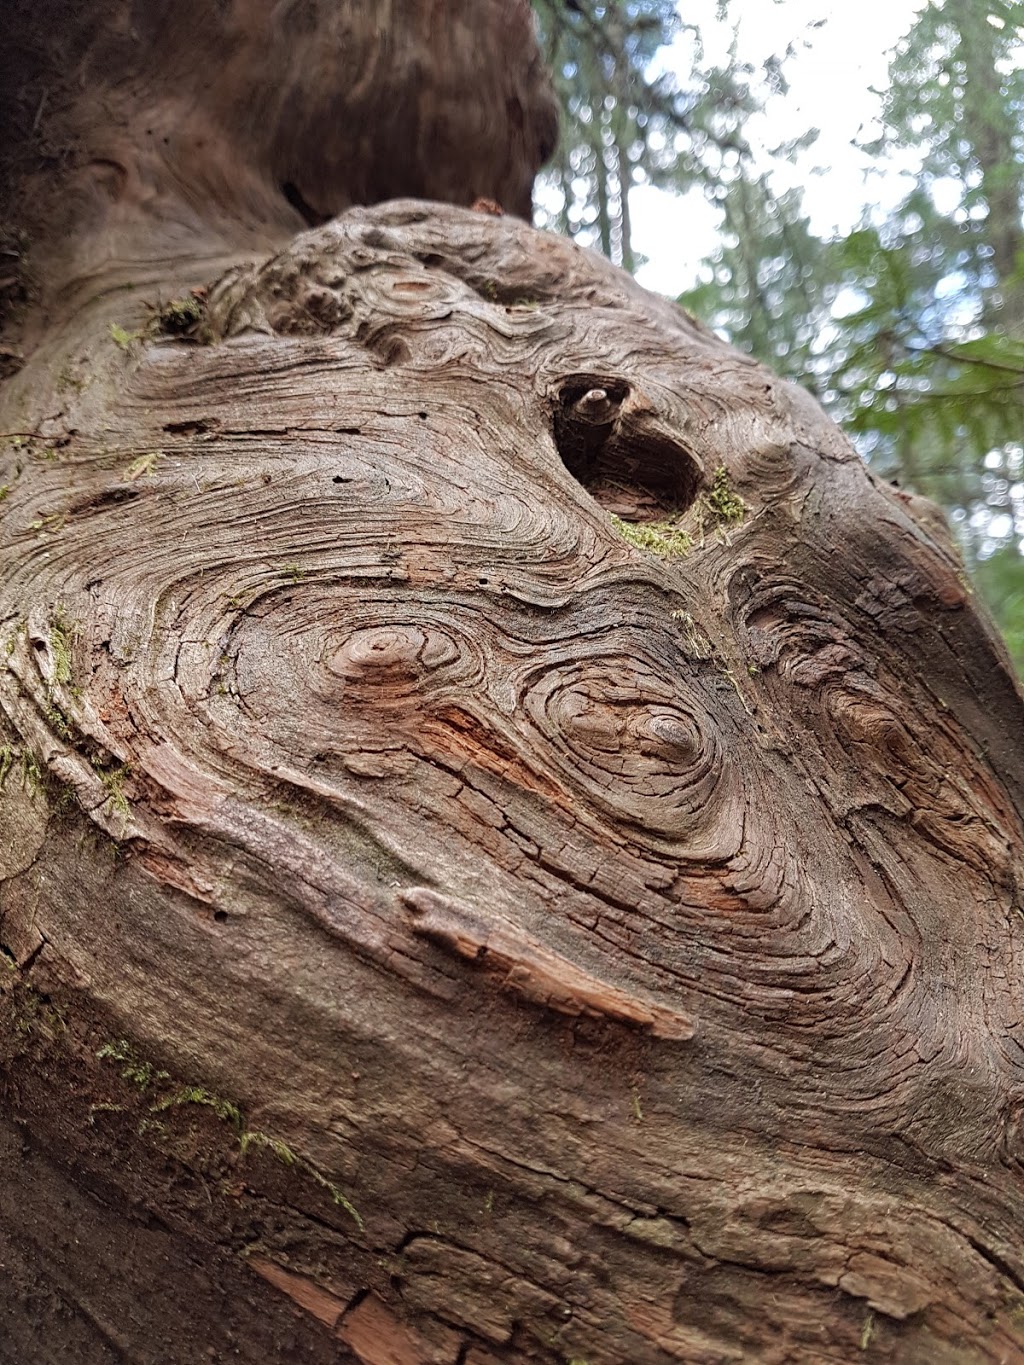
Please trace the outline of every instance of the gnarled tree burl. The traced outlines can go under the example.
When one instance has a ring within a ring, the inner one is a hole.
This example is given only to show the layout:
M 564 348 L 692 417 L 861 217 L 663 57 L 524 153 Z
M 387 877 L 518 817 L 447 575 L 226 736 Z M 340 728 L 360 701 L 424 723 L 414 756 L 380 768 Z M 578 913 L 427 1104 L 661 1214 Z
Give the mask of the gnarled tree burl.
M 1024 1360 L 1024 917 L 1017 894 L 1022 775 L 1020 698 L 936 515 L 874 479 L 815 405 L 592 254 L 472 204 L 480 197 L 525 215 L 532 176 L 552 143 L 553 111 L 522 0 L 95 5 L 19 4 L 5 35 L 4 350 L 0 615 L 0 1049 L 0 1358 L 5 1362 L 277 1361 L 492 1365 L 496 1362 L 1008 1362 Z

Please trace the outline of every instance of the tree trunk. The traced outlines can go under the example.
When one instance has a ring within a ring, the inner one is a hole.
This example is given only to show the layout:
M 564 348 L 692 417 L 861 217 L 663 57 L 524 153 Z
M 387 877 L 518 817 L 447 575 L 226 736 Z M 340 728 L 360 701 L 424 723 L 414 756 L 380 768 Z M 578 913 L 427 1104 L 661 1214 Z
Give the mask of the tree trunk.
M 1024 262 L 1021 258 L 1024 241 L 1021 222 L 1024 181 L 1020 168 L 1012 101 L 1003 96 L 999 32 L 989 21 L 989 11 L 970 0 L 953 0 L 948 8 L 957 38 L 954 49 L 954 76 L 962 85 L 962 126 L 964 142 L 975 167 L 987 212 L 984 234 L 991 251 L 989 266 L 993 279 L 986 310 L 986 325 L 1000 327 L 1013 336 L 1024 336 Z
M 982 619 L 932 507 L 879 485 L 815 404 L 592 253 L 467 203 L 480 194 L 517 209 L 551 134 L 548 97 L 513 0 L 396 1 L 372 71 L 364 63 L 374 5 L 270 6 L 250 51 L 258 0 L 203 23 L 184 5 L 88 70 L 75 153 L 59 169 L 22 154 L 37 276 L 5 344 L 24 364 L 0 389 L 3 575 L 0 581 L 0 892 L 2 1101 L 0 1361 L 363 1361 L 365 1365 L 892 1361 L 934 1364 L 1024 1360 L 1022 973 L 1020 700 L 1003 651 Z M 357 207 L 294 238 L 301 219 L 402 190 L 451 199 Z M 189 161 L 158 115 L 178 95 L 189 110 Z M 39 128 L 76 114 L 54 83 Z M 373 107 L 403 119 L 404 141 L 363 117 Z

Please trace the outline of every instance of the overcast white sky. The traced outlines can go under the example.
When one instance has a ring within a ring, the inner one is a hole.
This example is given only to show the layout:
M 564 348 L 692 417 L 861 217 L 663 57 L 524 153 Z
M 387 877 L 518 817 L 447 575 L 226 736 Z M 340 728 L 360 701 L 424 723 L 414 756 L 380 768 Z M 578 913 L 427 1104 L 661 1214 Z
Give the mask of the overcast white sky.
M 859 221 L 866 205 L 894 206 L 907 192 L 907 180 L 893 171 L 880 176 L 869 158 L 852 144 L 876 131 L 880 101 L 870 90 L 887 85 L 888 51 L 910 27 L 922 0 L 801 0 L 734 0 L 733 9 L 740 25 L 739 55 L 759 66 L 769 55 L 781 55 L 793 39 L 801 48 L 785 68 L 791 89 L 768 105 L 763 134 L 766 145 L 776 144 L 816 126 L 821 136 L 794 166 L 783 168 L 791 179 L 775 181 L 779 190 L 801 184 L 813 228 L 820 233 L 849 230 Z M 636 274 L 644 286 L 674 295 L 695 283 L 698 264 L 716 245 L 716 217 L 698 191 L 679 197 L 641 185 L 630 192 L 634 250 L 650 259 Z M 700 25 L 709 62 L 725 62 L 732 31 L 715 21 L 715 0 L 681 0 L 680 11 Z M 809 25 L 825 17 L 824 26 L 812 30 Z

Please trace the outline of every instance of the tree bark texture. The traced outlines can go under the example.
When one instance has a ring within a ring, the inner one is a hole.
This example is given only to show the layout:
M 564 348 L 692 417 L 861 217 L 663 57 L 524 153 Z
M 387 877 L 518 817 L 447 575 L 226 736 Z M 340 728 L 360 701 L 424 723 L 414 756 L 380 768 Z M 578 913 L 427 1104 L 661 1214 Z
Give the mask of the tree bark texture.
M 45 296 L 25 329 L 24 366 L 1 386 L 0 1039 L 2 1051 L 0 1361 L 253 1360 L 438 1365 L 894 1361 L 944 1364 L 1024 1360 L 1024 1250 L 1020 695 L 934 509 L 878 483 L 815 404 L 598 257 L 512 218 L 450 204 L 401 200 L 356 208 L 207 279 L 209 260 L 229 253 L 222 223 L 172 261 L 158 252 L 131 282 L 120 260 Z

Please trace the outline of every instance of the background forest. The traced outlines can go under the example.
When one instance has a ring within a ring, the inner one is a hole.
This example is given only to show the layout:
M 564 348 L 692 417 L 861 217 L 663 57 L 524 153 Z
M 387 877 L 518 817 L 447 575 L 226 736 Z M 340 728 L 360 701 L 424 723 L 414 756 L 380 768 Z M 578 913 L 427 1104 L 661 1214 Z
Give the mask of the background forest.
M 538 194 L 541 221 L 603 251 L 629 271 L 638 268 L 629 191 L 648 184 L 685 193 L 699 185 L 718 215 L 718 246 L 680 302 L 734 342 L 813 391 L 879 474 L 936 500 L 947 511 L 976 584 L 998 621 L 1020 671 L 1024 672 L 1024 240 L 1022 232 L 1024 125 L 1024 0 L 926 0 L 890 58 L 880 133 L 863 147 L 879 164 L 912 168 L 909 190 L 894 208 L 865 204 L 860 222 L 842 236 L 815 233 L 792 175 L 779 174 L 815 142 L 815 127 L 772 147 L 765 142 L 773 108 L 786 99 L 788 69 L 805 34 L 786 32 L 784 4 L 779 1 L 779 49 L 757 65 L 741 59 L 734 41 L 728 62 L 712 64 L 685 0 L 535 0 L 542 38 L 563 105 L 562 142 Z M 718 0 L 717 22 L 735 22 L 752 0 Z

